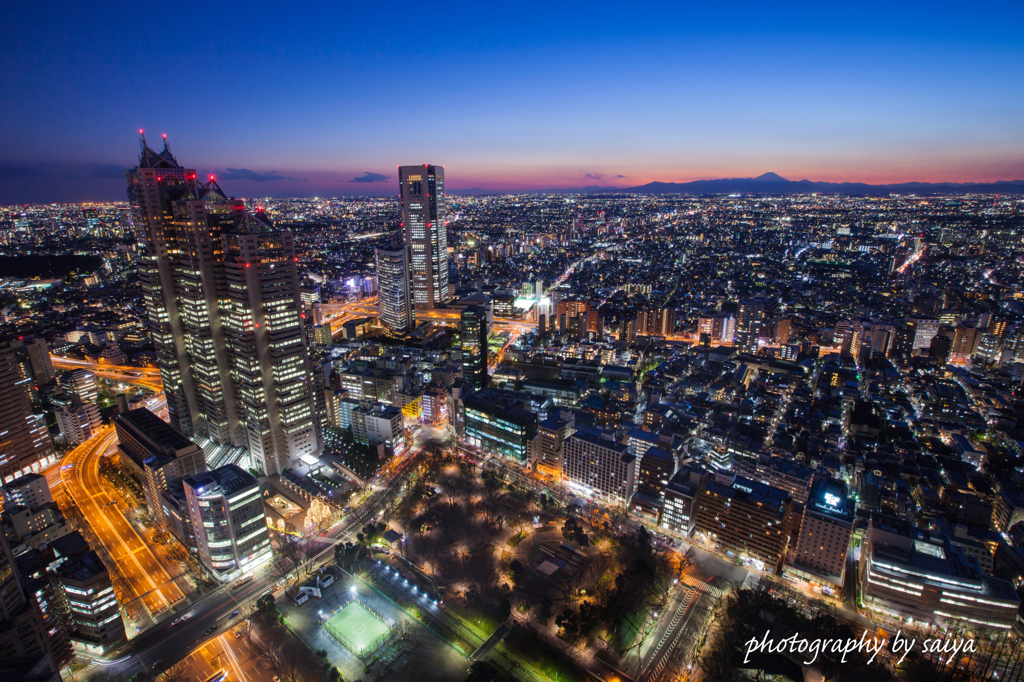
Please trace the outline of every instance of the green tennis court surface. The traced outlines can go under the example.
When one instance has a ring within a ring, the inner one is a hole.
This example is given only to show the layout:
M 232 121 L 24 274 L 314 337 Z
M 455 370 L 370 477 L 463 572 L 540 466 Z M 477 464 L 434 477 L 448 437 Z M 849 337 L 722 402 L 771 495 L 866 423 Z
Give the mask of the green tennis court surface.
M 360 604 L 356 602 L 352 602 L 328 620 L 326 624 L 328 630 L 355 654 L 369 653 L 385 639 L 389 633 L 389 629 Z

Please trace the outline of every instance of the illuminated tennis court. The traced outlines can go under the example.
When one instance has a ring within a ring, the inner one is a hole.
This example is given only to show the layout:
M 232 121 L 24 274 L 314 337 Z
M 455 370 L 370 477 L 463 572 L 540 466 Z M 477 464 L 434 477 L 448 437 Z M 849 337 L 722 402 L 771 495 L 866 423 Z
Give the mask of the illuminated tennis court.
M 329 634 L 345 647 L 358 656 L 369 654 L 386 641 L 390 633 L 390 629 L 360 603 L 353 601 L 326 621 L 324 625 Z

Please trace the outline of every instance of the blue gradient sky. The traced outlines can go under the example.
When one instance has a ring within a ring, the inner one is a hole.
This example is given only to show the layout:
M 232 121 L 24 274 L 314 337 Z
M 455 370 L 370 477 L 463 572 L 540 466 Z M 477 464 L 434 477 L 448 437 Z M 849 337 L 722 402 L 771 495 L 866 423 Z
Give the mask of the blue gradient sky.
M 332 3 L 316 8 L 287 3 L 104 3 L 7 3 L 0 33 L 5 65 L 0 71 L 0 203 L 124 198 L 122 169 L 135 161 L 140 126 L 154 144 L 165 131 L 180 162 L 219 175 L 228 191 L 240 195 L 393 194 L 397 164 L 432 162 L 446 165 L 449 188 L 508 190 L 755 176 L 770 170 L 790 178 L 841 181 L 982 181 L 1024 177 L 1024 2 L 990 3 L 764 3 L 568 4 Z M 367 173 L 391 177 L 382 182 L 349 182 Z M 275 173 L 288 179 L 254 180 Z

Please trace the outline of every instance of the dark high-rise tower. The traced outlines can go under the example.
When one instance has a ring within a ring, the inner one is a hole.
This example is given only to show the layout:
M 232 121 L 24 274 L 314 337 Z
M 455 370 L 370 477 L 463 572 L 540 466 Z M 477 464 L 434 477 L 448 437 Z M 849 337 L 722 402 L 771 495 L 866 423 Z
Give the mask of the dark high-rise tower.
M 423 165 L 419 166 L 403 166 L 399 168 L 400 195 L 402 204 L 405 242 L 410 249 L 411 261 L 411 281 L 415 310 L 431 310 L 444 304 L 449 296 L 447 243 L 444 183 L 444 170 L 442 166 Z
M 139 165 L 127 172 L 129 197 L 146 256 L 139 267 L 144 299 L 172 423 L 186 435 L 216 444 L 247 447 L 253 467 L 270 475 L 295 465 L 301 456 L 319 454 L 321 436 L 314 416 L 309 358 L 302 327 L 300 291 L 292 232 L 277 229 L 261 211 L 250 213 L 241 201 L 227 197 L 212 177 L 200 182 L 195 171 L 180 166 L 165 142 L 163 152 L 154 152 L 142 138 Z

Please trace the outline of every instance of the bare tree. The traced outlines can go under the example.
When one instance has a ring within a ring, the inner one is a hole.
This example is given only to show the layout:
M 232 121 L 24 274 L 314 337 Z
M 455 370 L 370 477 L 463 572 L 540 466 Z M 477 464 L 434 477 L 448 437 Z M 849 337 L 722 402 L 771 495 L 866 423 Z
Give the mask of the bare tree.
M 284 536 L 278 550 L 278 555 L 283 563 L 287 571 L 294 571 L 298 572 L 300 568 L 306 560 L 306 551 L 305 542 L 299 539 Z
M 163 672 L 159 678 L 161 682 L 180 682 L 188 678 L 188 672 L 191 666 L 187 659 L 182 659 Z

